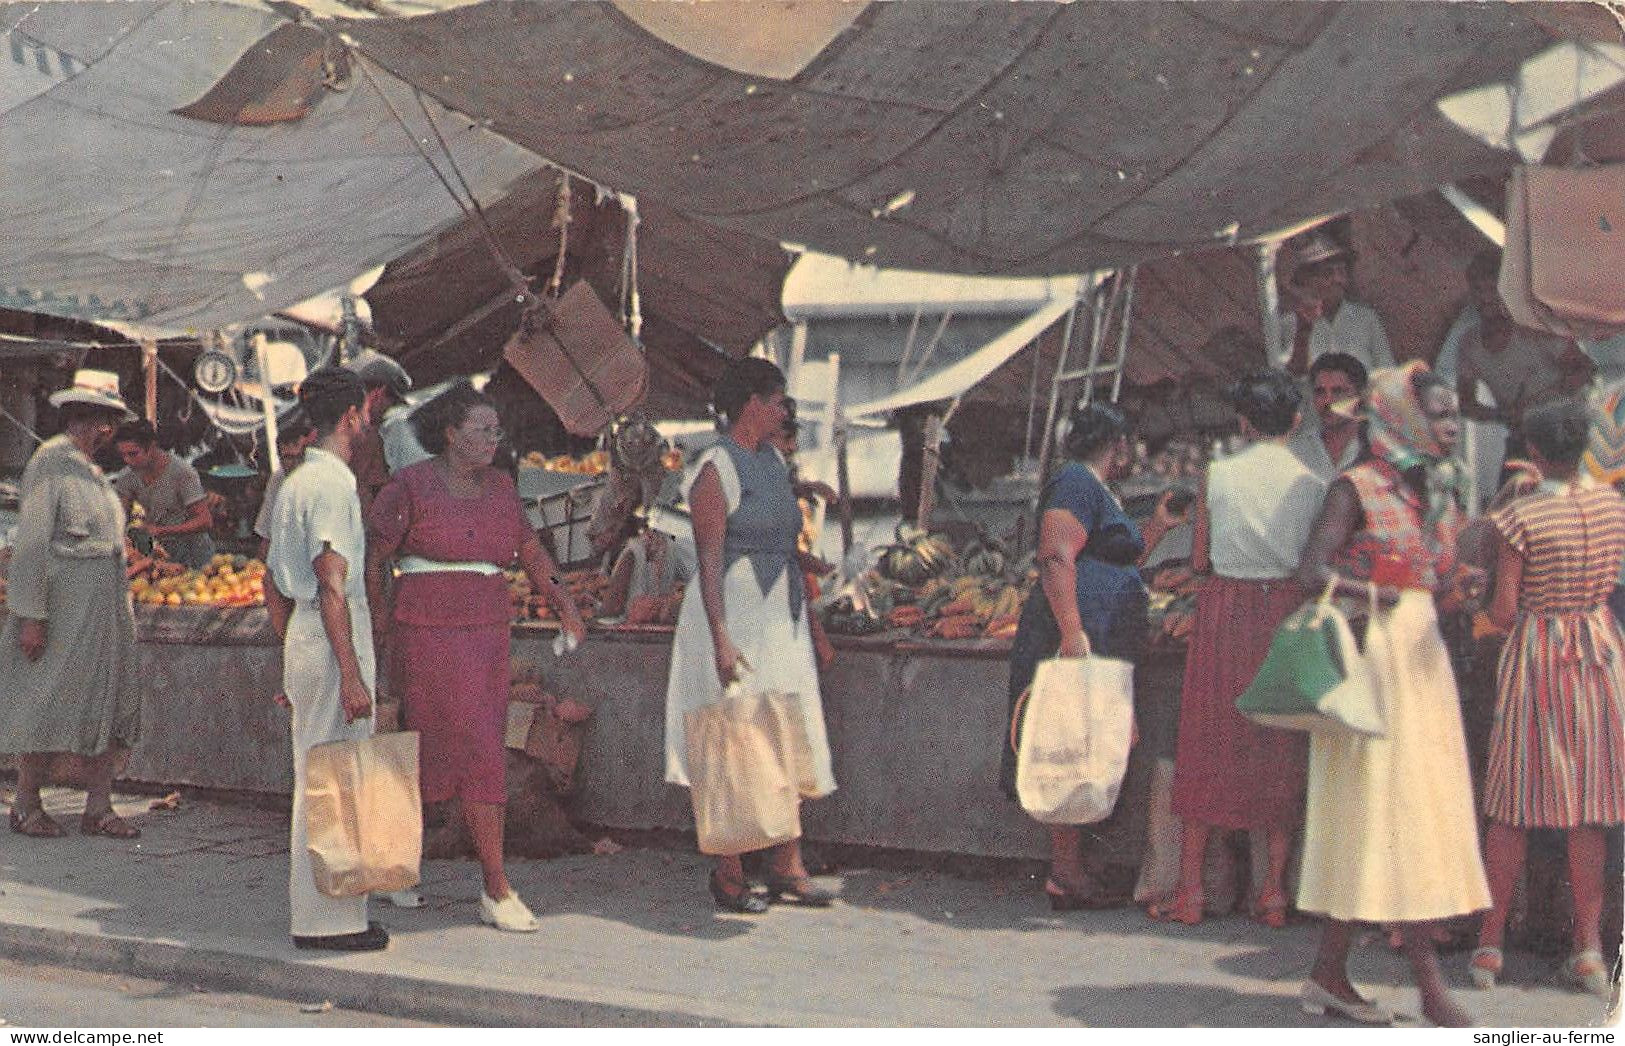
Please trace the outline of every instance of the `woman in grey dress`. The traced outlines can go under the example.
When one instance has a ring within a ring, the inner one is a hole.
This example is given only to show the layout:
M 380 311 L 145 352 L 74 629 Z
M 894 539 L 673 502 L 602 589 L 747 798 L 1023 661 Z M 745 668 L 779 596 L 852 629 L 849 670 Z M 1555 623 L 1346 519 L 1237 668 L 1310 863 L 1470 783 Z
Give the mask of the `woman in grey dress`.
M 8 822 L 13 832 L 36 837 L 61 837 L 64 829 L 44 812 L 39 789 L 56 753 L 70 753 L 84 758 L 87 796 L 80 830 L 85 834 L 131 839 L 140 833 L 112 811 L 111 778 L 122 757 L 138 738 L 140 717 L 133 621 L 125 574 L 123 510 L 116 492 L 91 457 L 110 441 L 119 422 L 132 416 L 118 395 L 116 376 L 108 372 L 79 371 L 72 388 L 54 393 L 49 400 L 59 409 L 64 431 L 40 445 L 23 474 L 20 513 L 8 581 L 8 612 L 0 634 L 0 752 L 18 754 L 19 779 Z

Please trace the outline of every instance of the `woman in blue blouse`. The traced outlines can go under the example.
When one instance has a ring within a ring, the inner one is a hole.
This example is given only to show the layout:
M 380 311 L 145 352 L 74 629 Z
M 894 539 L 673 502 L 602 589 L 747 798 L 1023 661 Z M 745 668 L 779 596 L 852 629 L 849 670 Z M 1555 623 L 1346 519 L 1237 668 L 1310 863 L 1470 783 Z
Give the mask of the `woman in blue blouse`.
M 1039 661 L 1053 657 L 1079 657 L 1094 653 L 1133 662 L 1141 655 L 1147 640 L 1147 595 L 1137 565 L 1178 520 L 1169 514 L 1165 497 L 1143 535 L 1106 484 L 1126 474 L 1134 458 L 1123 414 L 1112 406 L 1092 402 L 1073 409 L 1061 447 L 1067 460 L 1051 479 L 1044 492 L 1037 553 L 1041 585 L 1026 601 L 1011 651 L 1009 687 L 1012 717 L 1018 696 L 1029 687 Z M 1045 890 L 1055 911 L 1106 906 L 1099 887 L 1084 869 L 1081 827 L 1051 825 L 1052 863 Z M 1000 780 L 1007 794 L 1015 798 L 1015 759 L 1005 744 Z

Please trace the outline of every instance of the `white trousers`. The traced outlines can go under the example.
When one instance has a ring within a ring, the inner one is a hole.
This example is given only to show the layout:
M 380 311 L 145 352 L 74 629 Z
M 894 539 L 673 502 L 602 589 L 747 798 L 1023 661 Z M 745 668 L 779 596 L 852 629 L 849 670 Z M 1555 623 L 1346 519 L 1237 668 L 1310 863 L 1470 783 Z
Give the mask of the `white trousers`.
M 292 613 L 284 646 L 283 687 L 292 707 L 291 739 L 295 778 L 290 839 L 289 895 L 291 932 L 294 936 L 334 936 L 361 932 L 367 928 L 367 897 L 330 898 L 317 890 L 308 851 L 305 816 L 306 756 L 312 746 L 338 740 L 359 740 L 373 735 L 374 721 L 369 717 L 346 724 L 341 701 L 338 666 L 315 602 L 299 602 Z M 354 646 L 364 681 L 371 691 L 375 685 L 375 667 L 368 608 L 364 599 L 353 599 L 348 603 Z

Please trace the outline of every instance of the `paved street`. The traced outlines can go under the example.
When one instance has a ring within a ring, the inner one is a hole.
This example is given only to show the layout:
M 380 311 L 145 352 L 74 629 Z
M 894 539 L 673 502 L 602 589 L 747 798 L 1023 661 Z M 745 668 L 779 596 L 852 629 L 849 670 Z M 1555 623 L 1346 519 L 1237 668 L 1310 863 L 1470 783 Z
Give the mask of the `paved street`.
M 428 862 L 425 867 L 426 909 L 374 908 L 395 937 L 386 953 L 336 956 L 294 951 L 286 935 L 286 817 L 276 812 L 190 800 L 174 812 L 149 812 L 147 799 L 129 798 L 119 806 L 146 831 L 134 844 L 101 839 L 7 840 L 0 854 L 0 957 L 305 1002 L 331 999 L 337 1006 L 451 1025 L 1168 1026 L 1339 1026 L 1301 1013 L 1294 998 L 1315 946 L 1316 928 L 1308 921 L 1272 932 L 1236 915 L 1191 928 L 1152 924 L 1136 909 L 1054 915 L 1043 904 L 1034 882 L 1009 878 L 964 879 L 938 872 L 850 868 L 828 881 L 843 897 L 827 912 L 780 907 L 759 918 L 717 915 L 704 891 L 705 860 L 679 851 L 631 848 L 617 855 L 514 862 L 509 873 L 543 922 L 536 935 L 503 935 L 477 924 L 478 877 L 471 862 Z M 1554 986 L 1555 959 L 1509 954 L 1507 986 L 1487 994 L 1466 988 L 1465 955 L 1448 957 L 1449 974 L 1480 1021 L 1493 1026 L 1586 1026 L 1603 1020 L 1601 1003 Z M 1413 1014 L 1417 1003 L 1402 960 L 1373 939 L 1354 956 L 1355 978 L 1383 1003 Z M 47 807 L 76 813 L 78 796 L 52 792 Z M 123 1011 L 107 1000 L 109 1022 Z
M 160 981 L 118 974 L 88 972 L 57 966 L 26 964 L 0 958 L 0 1020 L 5 1028 L 60 1028 L 93 1026 L 110 1028 L 229 1027 L 350 1028 L 367 1027 L 424 1027 L 423 1023 L 333 1007 L 324 1000 L 305 1002 L 265 998 L 233 992 L 217 992 L 200 985 Z

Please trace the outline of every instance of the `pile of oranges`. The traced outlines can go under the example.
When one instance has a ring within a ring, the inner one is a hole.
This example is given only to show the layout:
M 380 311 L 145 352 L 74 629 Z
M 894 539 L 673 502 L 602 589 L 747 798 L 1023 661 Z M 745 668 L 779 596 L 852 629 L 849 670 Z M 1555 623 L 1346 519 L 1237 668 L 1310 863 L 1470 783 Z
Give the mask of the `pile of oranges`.
M 265 565 L 258 560 L 239 555 L 216 554 L 204 570 L 187 570 L 177 573 L 164 569 L 169 564 L 160 564 L 150 571 L 137 575 L 130 580 L 131 597 L 136 603 L 150 605 L 250 606 L 263 604 Z

